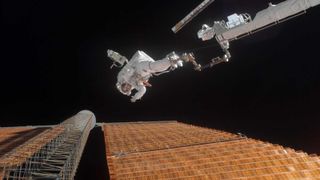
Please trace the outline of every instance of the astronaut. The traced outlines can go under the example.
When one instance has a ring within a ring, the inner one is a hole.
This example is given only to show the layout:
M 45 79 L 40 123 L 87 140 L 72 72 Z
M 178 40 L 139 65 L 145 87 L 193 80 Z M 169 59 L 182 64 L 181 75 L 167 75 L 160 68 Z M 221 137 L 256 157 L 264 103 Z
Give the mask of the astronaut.
M 193 54 L 189 54 L 185 53 L 181 57 L 177 55 L 173 52 L 168 55 L 164 58 L 160 60 L 155 61 L 143 51 L 137 51 L 129 61 L 123 56 L 118 53 L 111 50 L 107 50 L 108 57 L 114 61 L 117 66 L 122 68 L 118 74 L 116 86 L 119 91 L 123 94 L 129 96 L 132 94 L 132 90 L 136 90 L 137 92 L 131 96 L 131 102 L 135 102 L 140 99 L 146 92 L 146 87 L 151 87 L 151 84 L 148 82 L 150 77 L 164 73 L 169 72 L 179 67 L 183 67 L 183 61 L 189 61 L 194 60 Z

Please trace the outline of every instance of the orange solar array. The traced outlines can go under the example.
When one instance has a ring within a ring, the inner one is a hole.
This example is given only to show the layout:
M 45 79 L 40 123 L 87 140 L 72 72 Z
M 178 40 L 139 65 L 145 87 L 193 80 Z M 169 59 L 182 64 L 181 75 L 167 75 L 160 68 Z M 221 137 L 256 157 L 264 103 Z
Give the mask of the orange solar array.
M 172 121 L 172 122 L 109 123 L 103 125 L 105 136 L 107 159 L 110 177 L 112 179 L 221 179 L 250 179 L 254 180 L 259 179 L 286 179 L 290 180 L 295 179 L 320 179 L 320 159 L 316 156 L 310 156 L 302 152 L 297 152 L 292 149 L 224 132 L 185 124 Z
M 0 160 L 1 158 L 1 157 L 23 143 L 42 132 L 48 128 L 41 128 L 23 127 L 14 127 L 10 128 L 0 128 Z
M 0 128 L 0 164 L 4 163 L 3 162 L 4 156 L 8 153 L 14 150 L 20 145 L 26 142 L 30 139 L 36 136 L 47 129 L 48 128 L 43 128 L 25 127 L 11 127 L 7 128 Z M 0 166 L 0 178 L 1 180 L 3 175 L 2 168 L 4 168 Z

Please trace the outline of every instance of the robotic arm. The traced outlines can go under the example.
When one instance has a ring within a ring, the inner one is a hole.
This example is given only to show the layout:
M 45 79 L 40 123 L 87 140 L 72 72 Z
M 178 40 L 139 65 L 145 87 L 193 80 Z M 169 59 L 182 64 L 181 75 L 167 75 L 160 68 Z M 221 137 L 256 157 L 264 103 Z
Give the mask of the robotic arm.
M 212 61 L 207 64 L 201 67 L 201 70 L 208 68 L 210 68 L 214 66 L 215 65 L 219 64 L 223 62 L 228 62 L 231 57 L 231 55 L 228 50 L 225 50 L 225 54 L 221 57 L 216 57 L 211 60 Z
M 213 25 L 211 26 L 204 24 L 197 34 L 199 38 L 205 41 L 215 38 L 220 45 L 225 54 L 223 57 L 219 57 L 212 59 L 210 63 L 205 67 L 211 67 L 216 64 L 222 62 L 227 62 L 230 57 L 230 53 L 228 51 L 230 42 L 255 33 L 277 24 L 293 18 L 300 15 L 305 13 L 307 9 L 315 6 L 320 5 L 320 0 L 286 0 L 278 4 L 269 3 L 269 5 L 267 8 L 260 11 L 253 18 L 247 13 L 237 14 L 235 13 L 227 17 L 227 21 L 222 20 L 220 21 L 214 21 Z M 214 1 L 215 0 L 204 0 L 201 4 L 192 11 L 184 18 L 175 25 L 172 29 L 173 32 L 176 33 L 180 30 L 189 22 Z

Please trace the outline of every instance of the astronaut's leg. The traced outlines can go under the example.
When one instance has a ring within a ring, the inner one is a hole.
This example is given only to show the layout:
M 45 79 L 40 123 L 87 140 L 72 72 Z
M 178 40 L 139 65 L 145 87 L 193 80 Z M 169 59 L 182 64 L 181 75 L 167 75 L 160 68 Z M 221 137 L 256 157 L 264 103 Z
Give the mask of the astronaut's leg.
M 174 69 L 180 66 L 181 68 L 183 65 L 183 59 L 177 55 L 173 52 L 169 54 L 168 53 L 167 57 L 161 60 L 155 61 L 150 63 L 150 70 L 154 72 L 161 72 L 165 71 L 170 67 L 172 67 Z
M 154 61 L 143 61 L 139 63 L 136 67 L 137 72 L 142 74 L 149 73 L 160 73 L 168 70 L 170 67 L 174 69 L 180 66 L 181 68 L 183 65 L 183 59 L 182 59 L 177 55 L 173 52 L 169 54 L 164 58 L 160 60 Z
M 144 61 L 139 63 L 135 68 L 137 73 L 143 76 L 144 76 L 151 73 L 157 73 L 166 71 L 171 65 L 170 61 L 167 59 L 162 59 L 164 60 L 152 61 Z
M 163 58 L 165 59 L 154 61 L 155 62 L 150 62 L 149 65 L 148 65 L 151 72 L 161 72 L 165 71 L 170 67 L 172 66 L 172 62 L 167 58 Z

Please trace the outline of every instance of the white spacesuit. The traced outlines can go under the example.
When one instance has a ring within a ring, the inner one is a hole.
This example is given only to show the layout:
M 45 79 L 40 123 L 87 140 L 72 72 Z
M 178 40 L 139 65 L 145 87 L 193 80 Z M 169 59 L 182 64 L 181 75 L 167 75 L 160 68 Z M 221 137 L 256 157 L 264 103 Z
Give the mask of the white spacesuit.
M 149 78 L 156 74 L 168 72 L 177 68 L 182 66 L 182 60 L 186 61 L 192 56 L 189 54 L 181 57 L 177 56 L 174 52 L 169 54 L 163 59 L 155 61 L 152 58 L 142 51 L 137 51 L 129 61 L 123 56 L 111 50 L 108 50 L 108 57 L 110 58 L 119 65 L 123 67 L 119 73 L 117 77 L 117 82 L 116 87 L 121 93 L 125 95 L 130 96 L 133 89 L 138 91 L 131 97 L 131 102 L 135 102 L 135 101 L 140 99 L 145 94 L 147 85 L 148 87 L 152 86 L 148 83 Z M 124 66 L 123 66 L 126 61 L 128 63 Z

